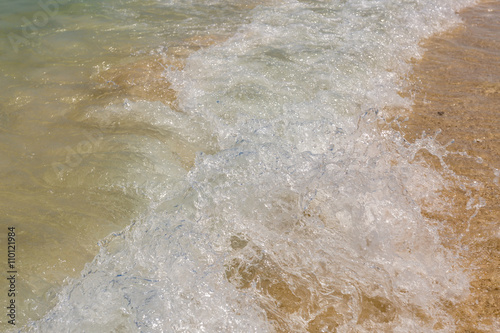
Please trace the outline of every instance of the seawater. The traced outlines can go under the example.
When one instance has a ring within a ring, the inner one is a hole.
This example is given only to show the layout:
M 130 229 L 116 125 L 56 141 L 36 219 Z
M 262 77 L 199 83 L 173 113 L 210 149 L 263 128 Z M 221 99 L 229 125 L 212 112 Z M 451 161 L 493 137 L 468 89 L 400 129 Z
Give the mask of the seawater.
M 469 282 L 460 265 L 458 250 L 442 246 L 439 230 L 444 226 L 421 215 L 421 203 L 431 206 L 448 180 L 436 171 L 411 161 L 421 147 L 440 157 L 446 149 L 429 136 L 409 145 L 387 119 L 396 110 L 411 107 L 411 100 L 400 95 L 413 59 L 421 56 L 420 40 L 460 23 L 455 12 L 473 1 L 260 1 L 251 4 L 235 1 L 1 1 L 1 14 L 0 177 L 2 224 L 19 229 L 19 309 L 17 330 L 37 332 L 387 332 L 454 332 L 454 320 L 445 309 L 468 293 Z M 13 329 L 2 319 L 2 330 Z

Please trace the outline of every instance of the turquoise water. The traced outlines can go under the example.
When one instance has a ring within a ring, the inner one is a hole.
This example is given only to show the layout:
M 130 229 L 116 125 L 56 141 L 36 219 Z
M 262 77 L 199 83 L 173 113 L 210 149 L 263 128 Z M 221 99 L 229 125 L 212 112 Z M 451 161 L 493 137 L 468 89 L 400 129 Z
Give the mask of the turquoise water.
M 455 12 L 472 1 L 261 1 L 251 4 L 234 1 L 109 1 L 25 2 L 1 0 L 1 20 L 0 171 L 2 222 L 20 229 L 18 330 L 38 332 L 318 332 L 337 331 L 454 332 L 454 323 L 442 304 L 458 301 L 468 293 L 468 278 L 460 268 L 459 254 L 440 245 L 439 222 L 422 217 L 419 202 L 431 202 L 447 181 L 437 172 L 410 162 L 418 149 L 425 147 L 439 155 L 442 150 L 431 137 L 410 145 L 396 132 L 383 124 L 390 111 L 410 107 L 412 101 L 401 96 L 412 58 L 420 57 L 420 40 L 459 23 Z M 4 330 L 12 328 L 1 318 Z

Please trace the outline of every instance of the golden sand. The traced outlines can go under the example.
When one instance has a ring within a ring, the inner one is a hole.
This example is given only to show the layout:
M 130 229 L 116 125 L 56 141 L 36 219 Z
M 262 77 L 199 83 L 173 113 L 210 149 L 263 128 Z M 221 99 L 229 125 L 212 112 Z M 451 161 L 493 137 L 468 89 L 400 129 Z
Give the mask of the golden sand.
M 443 235 L 450 247 L 460 247 L 466 269 L 472 277 L 470 297 L 457 306 L 449 306 L 460 332 L 489 332 L 498 328 L 500 323 L 500 190 L 499 182 L 500 158 L 500 2 L 490 0 L 460 13 L 465 24 L 457 29 L 431 38 L 422 44 L 426 51 L 422 59 L 415 64 L 410 91 L 414 96 L 414 105 L 402 131 L 406 139 L 412 142 L 424 132 L 431 135 L 441 131 L 436 137 L 439 142 L 446 144 L 454 140 L 447 148 L 449 152 L 444 159 L 447 173 L 451 170 L 466 186 L 447 189 L 442 194 L 442 200 L 453 203 L 452 212 L 436 212 L 429 209 L 424 211 L 427 217 L 447 222 L 450 227 Z M 416 159 L 440 170 L 444 166 L 432 155 L 423 151 Z
M 182 70 L 185 65 L 186 58 L 192 53 L 214 44 L 223 42 L 228 37 L 221 35 L 207 35 L 203 36 L 196 36 L 185 40 L 174 46 L 168 48 L 164 54 L 158 55 L 149 55 L 138 58 L 136 57 L 125 59 L 118 63 L 109 65 L 104 68 L 99 68 L 92 78 L 97 84 L 93 92 L 93 99 L 102 100 L 106 102 L 120 100 L 127 98 L 133 101 L 141 100 L 156 101 L 160 101 L 169 106 L 174 110 L 178 110 L 176 104 L 177 92 L 171 88 L 171 84 L 163 76 L 164 70 Z

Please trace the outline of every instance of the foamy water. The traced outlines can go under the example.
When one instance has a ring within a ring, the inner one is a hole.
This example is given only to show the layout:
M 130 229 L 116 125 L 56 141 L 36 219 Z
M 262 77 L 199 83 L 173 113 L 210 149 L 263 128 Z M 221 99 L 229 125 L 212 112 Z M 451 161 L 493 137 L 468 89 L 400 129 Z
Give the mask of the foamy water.
M 49 243 L 51 236 L 62 244 L 52 250 L 49 260 L 24 245 L 32 261 L 57 260 L 59 252 L 85 247 L 86 257 L 77 259 L 79 250 L 67 257 L 72 265 L 91 260 L 93 242 L 100 238 L 100 252 L 80 274 L 63 285 L 43 276 L 59 269 L 63 276 L 69 268 L 24 266 L 30 290 L 26 319 L 34 320 L 20 331 L 47 332 L 359 332 L 385 331 L 404 332 L 455 331 L 454 321 L 444 308 L 466 296 L 470 282 L 460 267 L 459 254 L 442 246 L 439 234 L 442 224 L 422 217 L 420 203 L 430 204 L 447 182 L 439 172 L 410 162 L 422 146 L 440 158 L 445 149 L 428 136 L 410 145 L 385 122 L 385 110 L 409 107 L 412 102 L 399 94 L 410 67 L 409 60 L 420 55 L 418 44 L 422 39 L 459 23 L 455 12 L 472 1 L 355 1 L 345 2 L 291 1 L 262 2 L 256 7 L 224 1 L 178 3 L 174 1 L 131 3 L 71 3 L 52 16 L 41 31 L 18 50 L 1 53 L 8 93 L 2 99 L 2 153 L 28 176 L 6 180 L 16 166 L 10 162 L 0 163 L 7 194 L 14 193 L 19 182 L 38 181 L 32 200 L 22 201 L 44 219 L 30 232 Z M 24 223 L 18 208 L 7 223 Z M 112 235 L 95 237 L 101 225 Z M 27 61 L 8 67 L 17 56 Z M 26 147 L 24 156 L 13 145 Z

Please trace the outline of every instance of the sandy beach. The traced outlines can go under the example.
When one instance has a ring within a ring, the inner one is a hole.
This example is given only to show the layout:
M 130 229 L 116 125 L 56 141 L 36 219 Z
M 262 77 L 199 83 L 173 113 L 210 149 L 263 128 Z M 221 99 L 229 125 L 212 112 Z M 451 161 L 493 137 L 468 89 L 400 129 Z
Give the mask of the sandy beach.
M 451 209 L 438 211 L 424 208 L 425 215 L 430 219 L 446 220 L 450 229 L 442 231 L 442 236 L 449 247 L 458 249 L 464 261 L 464 266 L 471 276 L 471 292 L 467 299 L 457 306 L 449 306 L 462 332 L 489 332 L 500 327 L 500 189 L 499 185 L 500 167 L 500 2 L 484 2 L 474 7 L 465 10 L 460 14 L 465 24 L 456 29 L 433 37 L 423 43 L 426 52 L 421 60 L 416 62 L 409 91 L 414 97 L 414 105 L 409 114 L 409 120 L 402 125 L 405 138 L 412 142 L 422 137 L 422 133 L 433 136 L 444 145 L 448 144 L 446 155 L 441 158 L 422 149 L 415 159 L 420 162 L 443 171 L 447 178 L 460 179 L 465 186 L 450 186 L 441 193 L 441 199 L 451 205 Z

